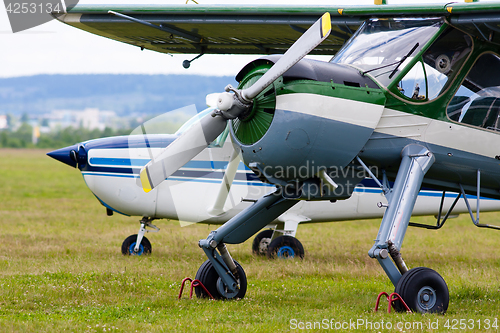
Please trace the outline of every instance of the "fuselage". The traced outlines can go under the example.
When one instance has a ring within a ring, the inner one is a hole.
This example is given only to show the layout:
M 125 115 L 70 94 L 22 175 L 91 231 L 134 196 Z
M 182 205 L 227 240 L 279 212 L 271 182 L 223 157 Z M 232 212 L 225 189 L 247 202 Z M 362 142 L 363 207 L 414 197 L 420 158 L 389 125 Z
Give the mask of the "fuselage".
M 167 145 L 174 141 L 177 135 L 147 135 L 148 149 L 145 145 L 145 137 L 140 135 L 113 137 L 92 140 L 59 150 L 59 155 L 70 156 L 72 149 L 78 152 L 78 167 L 86 184 L 103 206 L 117 213 L 130 216 L 173 219 L 188 223 L 222 224 L 251 204 L 251 200 L 257 199 L 275 189 L 274 185 L 262 182 L 253 171 L 240 162 L 222 213 L 216 216 L 210 214 L 221 185 L 233 148 L 229 136 L 221 145 L 214 145 L 206 149 L 159 186 L 148 193 L 144 192 L 140 184 L 139 175 L 141 168 L 150 161 L 150 154 L 156 155 Z M 284 223 L 290 219 L 298 219 L 300 223 L 310 223 L 373 218 L 380 218 L 386 209 L 377 207 L 377 203 L 387 203 L 382 191 L 373 180 L 367 178 L 355 187 L 350 199 L 334 201 L 302 201 L 275 221 Z M 442 192 L 430 189 L 421 189 L 413 215 L 437 215 Z M 500 200 L 483 199 L 481 205 L 482 211 L 491 211 L 500 209 Z M 445 209 L 450 206 L 456 194 L 446 192 Z M 468 212 L 464 202 L 459 202 L 453 213 Z

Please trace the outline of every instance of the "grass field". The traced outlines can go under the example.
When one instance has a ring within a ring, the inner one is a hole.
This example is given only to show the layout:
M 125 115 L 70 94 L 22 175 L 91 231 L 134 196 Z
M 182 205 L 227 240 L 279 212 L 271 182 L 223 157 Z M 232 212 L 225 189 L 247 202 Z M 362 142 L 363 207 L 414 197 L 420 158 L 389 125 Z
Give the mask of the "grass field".
M 427 315 L 386 312 L 386 302 L 382 302 L 384 311 L 373 313 L 376 297 L 380 291 L 393 292 L 393 287 L 376 261 L 369 258 L 367 254 L 377 233 L 380 221 L 376 220 L 305 225 L 299 228 L 298 236 L 307 251 L 304 261 L 271 261 L 251 255 L 251 240 L 243 244 L 229 246 L 232 255 L 245 269 L 248 280 L 248 290 L 245 299 L 234 301 L 189 300 L 186 293 L 182 300 L 177 300 L 181 280 L 187 276 L 194 277 L 205 256 L 196 244 L 198 240 L 206 237 L 213 226 L 197 225 L 181 228 L 176 221 L 158 221 L 160 233 L 148 235 L 153 247 L 152 256 L 125 257 L 120 254 L 121 243 L 128 236 L 138 232 L 138 218 L 118 216 L 109 217 L 85 185 L 79 171 L 48 158 L 41 150 L 0 150 L 0 240 L 3 249 L 0 253 L 0 332 L 17 332 L 246 332 L 327 331 L 327 326 L 333 331 L 404 332 L 496 332 L 495 319 L 500 316 L 500 232 L 475 228 L 467 215 L 450 221 L 439 231 L 409 228 L 403 248 L 404 258 L 410 267 L 427 266 L 439 272 L 447 282 L 450 292 L 450 305 L 446 315 Z M 484 223 L 500 224 L 500 213 L 485 213 L 480 216 Z M 415 218 L 420 223 L 434 223 L 434 218 Z M 314 327 L 314 321 L 322 325 L 310 330 L 300 328 Z

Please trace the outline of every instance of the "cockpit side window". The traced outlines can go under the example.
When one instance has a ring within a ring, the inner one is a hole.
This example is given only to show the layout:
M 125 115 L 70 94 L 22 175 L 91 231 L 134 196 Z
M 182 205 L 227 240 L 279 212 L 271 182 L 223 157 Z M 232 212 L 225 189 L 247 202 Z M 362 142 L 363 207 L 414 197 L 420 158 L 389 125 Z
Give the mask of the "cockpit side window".
M 425 66 L 425 70 L 427 78 L 428 90 L 428 99 L 431 100 L 435 98 L 448 87 L 452 80 L 451 79 L 460 69 L 472 50 L 472 40 L 470 36 L 449 26 L 422 56 Z
M 455 75 L 460 69 L 470 53 L 472 48 L 472 40 L 469 36 L 449 26 L 441 35 L 424 53 L 420 59 L 398 84 L 398 91 L 409 99 L 423 101 L 432 100 L 439 96 L 449 85 Z
M 408 98 L 415 100 L 426 100 L 427 96 L 427 86 L 425 73 L 423 63 L 419 61 L 412 68 L 404 77 L 398 84 L 398 88 L 399 92 Z
M 451 120 L 479 127 L 496 131 L 500 131 L 500 58 L 497 54 L 487 53 L 480 56 L 470 71 L 455 95 L 452 99 L 447 108 L 447 115 Z

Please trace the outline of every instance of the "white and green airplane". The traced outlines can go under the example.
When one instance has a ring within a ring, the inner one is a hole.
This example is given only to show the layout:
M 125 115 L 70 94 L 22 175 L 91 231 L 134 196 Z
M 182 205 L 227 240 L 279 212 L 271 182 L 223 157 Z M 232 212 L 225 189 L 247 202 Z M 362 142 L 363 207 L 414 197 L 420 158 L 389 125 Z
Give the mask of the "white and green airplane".
M 198 243 L 209 259 L 199 269 L 197 277 L 214 297 L 228 299 L 245 297 L 247 282 L 243 268 L 230 257 L 226 244 L 241 243 L 300 202 L 344 200 L 352 196 L 355 185 L 366 179 L 357 170 L 364 170 L 378 184 L 388 201 L 378 235 L 368 255 L 378 261 L 408 306 L 418 312 L 446 312 L 449 302 L 448 288 L 442 277 L 432 269 L 421 267 L 409 269 L 399 254 L 420 187 L 460 193 L 475 225 L 486 228 L 499 228 L 479 221 L 479 200 L 475 217 L 466 195 L 500 199 L 500 187 L 500 69 L 500 2 L 480 2 L 467 4 L 354 6 L 147 6 L 74 6 L 58 17 L 61 21 L 87 31 L 140 47 L 161 52 L 251 54 L 285 53 L 284 55 L 265 56 L 248 64 L 237 75 L 238 87 L 229 86 L 219 97 L 217 109 L 194 124 L 143 167 L 140 173 L 140 184 L 146 192 L 151 192 L 201 152 L 229 126 L 234 150 L 241 154 L 243 162 L 261 180 L 273 186 L 273 191 L 261 197 Z M 308 54 L 329 54 L 334 57 L 328 62 L 303 59 Z M 207 293 L 199 288 L 196 295 L 203 297 Z M 370 174 L 373 168 L 380 170 L 380 175 Z

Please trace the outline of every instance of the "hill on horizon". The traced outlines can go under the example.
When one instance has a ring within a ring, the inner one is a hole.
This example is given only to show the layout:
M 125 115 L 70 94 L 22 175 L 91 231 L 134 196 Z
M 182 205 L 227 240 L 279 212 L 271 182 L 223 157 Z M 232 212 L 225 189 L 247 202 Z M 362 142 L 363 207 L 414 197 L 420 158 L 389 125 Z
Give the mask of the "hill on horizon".
M 41 75 L 7 78 L 0 78 L 0 115 L 9 113 L 18 116 L 25 113 L 32 115 L 48 113 L 54 110 L 82 110 L 86 108 L 95 108 L 114 111 L 120 115 L 145 114 L 158 114 L 177 109 L 188 105 L 195 104 L 198 112 L 206 108 L 205 99 L 207 94 L 224 91 L 224 87 L 228 84 L 237 85 L 234 77 L 214 77 L 194 75 L 158 75 L 124 74 L 84 74 L 80 75 Z

